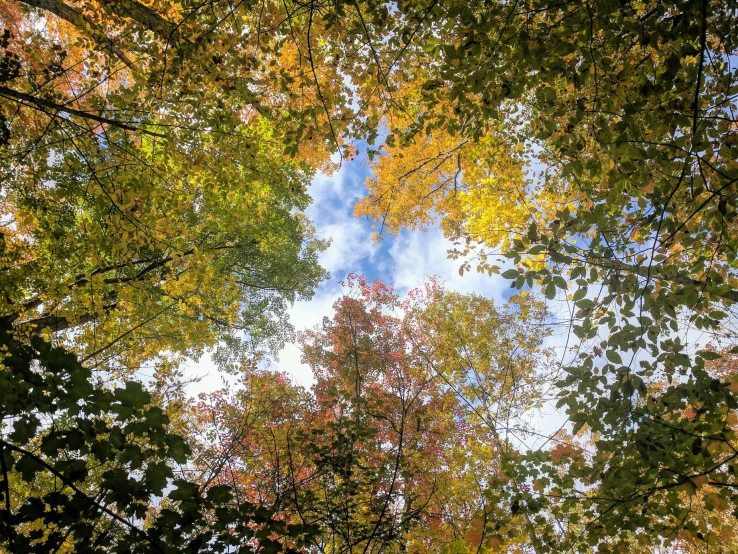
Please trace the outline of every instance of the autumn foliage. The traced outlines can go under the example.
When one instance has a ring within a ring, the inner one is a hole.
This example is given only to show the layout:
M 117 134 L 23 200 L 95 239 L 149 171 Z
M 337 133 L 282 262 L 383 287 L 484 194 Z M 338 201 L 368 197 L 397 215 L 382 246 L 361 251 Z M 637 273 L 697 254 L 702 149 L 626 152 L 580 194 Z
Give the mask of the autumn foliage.
M 394 1 L 5 0 L 0 7 L 0 550 L 4 552 L 313 553 L 735 552 L 738 547 L 736 312 L 738 297 L 738 68 L 738 9 L 734 0 L 590 0 L 586 2 L 430 0 Z M 499 290 L 505 302 L 451 291 L 434 278 L 408 292 L 351 274 L 323 325 L 296 333 L 287 315 L 294 301 L 310 299 L 327 274 L 318 261 L 330 243 L 306 216 L 312 179 L 364 154 L 370 172 L 353 212 L 374 224 L 374 239 L 437 227 L 453 243 L 448 253 L 461 276 L 472 270 L 512 287 Z M 207 354 L 232 382 L 223 390 L 190 398 L 185 362 Z M 289 342 L 297 343 L 315 382 L 306 390 L 271 368 L 271 359 Z
M 270 507 L 286 521 L 318 526 L 320 533 L 314 538 L 316 547 L 330 552 L 359 548 L 368 552 L 406 551 L 419 552 L 436 551 L 441 545 L 456 550 L 500 540 L 495 530 L 486 523 L 495 509 L 487 499 L 489 485 L 502 478 L 499 464 L 509 448 L 502 422 L 519 421 L 534 399 L 543 329 L 534 327 L 543 315 L 541 306 L 532 300 L 514 310 L 498 313 L 493 303 L 485 298 L 449 293 L 433 282 L 402 299 L 388 285 L 353 276 L 347 284 L 346 294 L 334 303 L 334 316 L 300 337 L 304 360 L 313 370 L 317 380 L 310 395 L 280 375 L 251 370 L 245 372 L 243 389 L 233 395 L 223 391 L 204 397 L 191 416 L 198 433 L 208 434 L 218 442 L 202 453 L 202 469 L 219 482 L 231 484 L 246 498 Z M 511 335 L 481 338 L 470 347 L 465 367 L 448 367 L 442 363 L 463 327 L 498 314 L 530 342 L 522 349 Z M 461 395 L 473 373 L 490 377 L 486 384 L 506 396 L 506 388 L 516 388 L 520 396 L 518 403 L 492 405 L 492 389 L 470 401 Z

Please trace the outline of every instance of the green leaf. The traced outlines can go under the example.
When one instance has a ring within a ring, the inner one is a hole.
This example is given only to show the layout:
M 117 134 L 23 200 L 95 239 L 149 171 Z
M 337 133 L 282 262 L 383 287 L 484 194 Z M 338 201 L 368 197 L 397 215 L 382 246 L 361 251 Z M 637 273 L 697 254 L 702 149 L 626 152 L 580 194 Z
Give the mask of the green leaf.
M 230 487 L 223 485 L 217 485 L 219 486 L 214 486 L 208 489 L 207 494 L 207 498 L 213 502 L 218 503 L 225 503 L 230 501 L 233 497 Z
M 149 393 L 143 389 L 143 387 L 140 383 L 132 381 L 127 381 L 124 388 L 119 388 L 115 389 L 115 398 L 119 400 L 123 406 L 134 409 L 143 407 L 149 403 L 151 398 Z
M 549 281 L 545 288 L 545 294 L 546 298 L 553 300 L 556 296 L 556 285 L 553 281 Z
M 19 472 L 23 480 L 29 483 L 33 481 L 37 473 L 41 472 L 43 469 L 42 465 L 30 457 L 23 455 L 18 460 L 15 465 L 15 470 Z

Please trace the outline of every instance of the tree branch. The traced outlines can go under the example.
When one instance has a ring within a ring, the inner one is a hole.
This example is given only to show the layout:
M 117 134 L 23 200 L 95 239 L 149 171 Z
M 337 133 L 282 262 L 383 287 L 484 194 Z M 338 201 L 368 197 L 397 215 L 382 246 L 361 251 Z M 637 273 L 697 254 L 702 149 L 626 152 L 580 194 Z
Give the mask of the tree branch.
M 70 328 L 86 324 L 96 320 L 97 314 L 87 313 L 75 320 L 71 320 L 64 316 L 53 314 L 46 314 L 34 319 L 24 321 L 18 324 L 19 327 L 34 327 L 39 330 L 44 328 L 48 328 L 55 332 L 60 332 Z M 105 312 L 111 312 L 117 305 L 117 301 L 103 307 Z
M 618 271 L 623 271 L 635 274 L 645 278 L 657 278 L 664 281 L 686 286 L 694 286 L 699 290 L 705 291 L 709 282 L 701 281 L 682 275 L 665 275 L 660 268 L 652 266 L 638 266 L 627 264 L 619 260 L 615 260 L 607 258 L 587 258 L 586 263 L 597 266 Z M 713 292 L 710 294 L 723 298 L 732 302 L 738 302 L 738 290 L 732 289 L 722 294 Z
M 106 118 L 84 111 L 71 108 L 62 104 L 59 104 L 24 93 L 2 86 L 0 86 L 0 96 L 10 99 L 20 101 L 57 112 L 64 112 L 118 128 L 161 138 L 167 138 L 164 135 L 126 124 L 119 121 Z M 49 114 L 56 117 L 56 114 Z M 49 113 L 42 109 L 47 114 Z
M 103 0 L 100 4 L 119 17 L 131 19 L 137 22 L 143 26 L 166 40 L 167 43 L 172 42 L 176 44 L 181 42 L 191 44 L 191 42 L 181 36 L 178 25 L 166 19 L 145 5 L 133 0 Z
M 59 0 L 17 0 L 25 4 L 38 9 L 47 11 L 77 27 L 81 31 L 89 36 L 96 43 L 104 49 L 108 49 L 117 57 L 130 68 L 134 67 L 129 58 L 118 48 L 110 37 L 92 21 L 85 17 L 81 12 Z
M 10 545 L 11 553 L 16 554 L 17 552 L 14 539 L 15 530 L 11 528 L 10 523 L 9 523 L 12 513 L 11 509 L 10 490 L 7 467 L 6 465 L 4 448 L 0 447 L 0 465 L 2 469 L 4 489 L 6 512 L 7 519 L 4 523 L 4 526 L 7 526 L 7 535 Z
M 143 530 L 132 524 L 117 514 L 90 497 L 80 489 L 63 474 L 37 455 L 31 452 L 16 446 L 4 440 L 0 439 L 0 444 L 6 448 L 25 456 L 46 469 L 84 500 L 95 508 L 105 513 L 121 524 L 138 534 L 158 551 L 163 553 L 161 546 L 155 541 Z

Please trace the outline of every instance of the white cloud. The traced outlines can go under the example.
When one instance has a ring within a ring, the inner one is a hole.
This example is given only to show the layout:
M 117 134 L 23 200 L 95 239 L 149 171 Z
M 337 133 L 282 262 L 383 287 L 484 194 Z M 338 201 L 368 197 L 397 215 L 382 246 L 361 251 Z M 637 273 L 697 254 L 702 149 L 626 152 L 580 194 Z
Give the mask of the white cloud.
M 353 179 L 344 168 L 331 175 L 327 175 L 320 173 L 317 174 L 310 185 L 309 191 L 312 201 L 306 212 L 308 216 L 315 220 L 317 218 L 323 219 L 328 214 L 324 213 L 330 211 L 326 209 L 328 204 L 335 204 L 336 201 L 341 201 L 342 195 L 347 194 L 345 189 L 352 188 Z
M 210 353 L 206 353 L 197 360 L 190 359 L 179 367 L 183 371 L 186 381 L 190 381 L 186 387 L 187 393 L 192 397 L 196 397 L 202 393 L 206 394 L 235 384 L 237 377 L 220 371 L 218 367 L 212 359 Z
M 320 264 L 333 275 L 343 272 L 357 271 L 363 263 L 372 262 L 379 249 L 379 245 L 372 242 L 366 231 L 366 226 L 357 220 L 348 218 L 341 221 L 322 226 L 320 230 L 321 236 L 331 238 L 332 242 L 329 248 L 320 255 Z
M 398 291 L 406 291 L 420 285 L 427 280 L 429 276 L 435 276 L 443 280 L 446 288 L 463 293 L 475 293 L 492 298 L 498 302 L 503 303 L 503 292 L 509 285 L 507 281 L 496 275 L 490 276 L 474 271 L 460 275 L 459 270 L 461 260 L 448 259 L 448 250 L 453 247 L 452 242 L 445 238 L 437 227 L 424 232 L 403 232 L 393 242 L 389 250 L 391 260 L 388 281 L 393 283 Z
M 309 193 L 313 201 L 305 213 L 318 224 L 323 223 L 335 223 L 337 218 L 341 220 L 350 219 L 353 205 L 363 194 L 364 166 L 358 162 L 347 162 L 337 171 L 331 175 L 317 173 L 310 186 Z
M 297 302 L 290 311 L 290 321 L 298 331 L 310 329 L 320 324 L 323 317 L 332 315 L 332 305 L 340 294 L 340 282 L 333 281 L 321 287 L 312 300 Z M 293 343 L 285 346 L 280 352 L 277 360 L 271 365 L 274 370 L 286 373 L 295 383 L 309 388 L 314 381 L 311 369 L 300 361 L 301 353 L 299 347 Z

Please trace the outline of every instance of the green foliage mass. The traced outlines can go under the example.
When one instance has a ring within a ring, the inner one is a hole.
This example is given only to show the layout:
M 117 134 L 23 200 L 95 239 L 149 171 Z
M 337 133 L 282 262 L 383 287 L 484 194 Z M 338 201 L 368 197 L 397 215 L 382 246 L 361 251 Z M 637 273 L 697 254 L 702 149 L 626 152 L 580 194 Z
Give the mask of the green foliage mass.
M 265 552 L 292 552 L 274 537 L 291 537 L 291 544 L 296 545 L 306 529 L 271 520 L 269 511 L 247 502 L 236 502 L 229 487 L 223 485 L 204 487 L 186 477 L 191 450 L 184 438 L 169 431 L 170 420 L 140 383 L 129 381 L 107 386 L 80 364 L 75 355 L 34 335 L 26 345 L 13 338 L 8 319 L 3 319 L 0 337 L 4 355 L 0 376 L 3 402 L 0 415 L 8 431 L 0 440 L 2 470 L 0 546 L 10 552 L 140 552 L 144 553 L 207 552 L 219 553 L 258 538 Z

